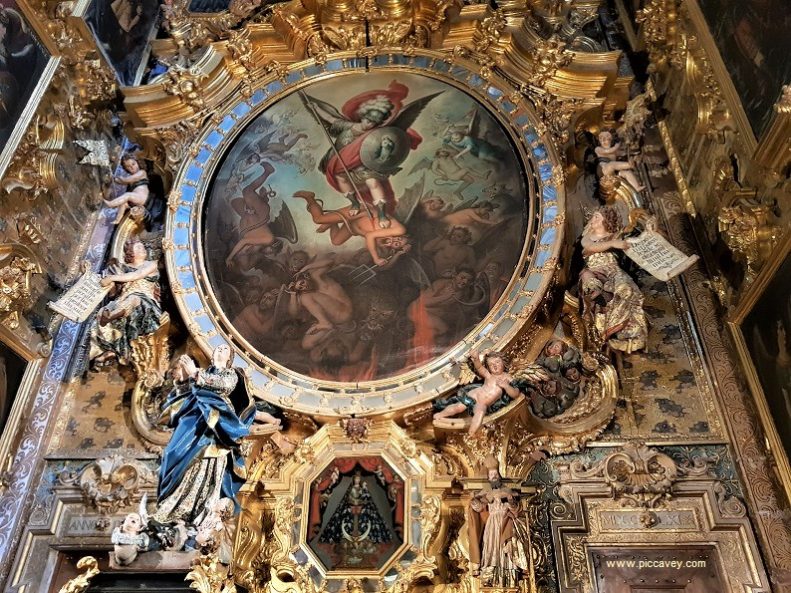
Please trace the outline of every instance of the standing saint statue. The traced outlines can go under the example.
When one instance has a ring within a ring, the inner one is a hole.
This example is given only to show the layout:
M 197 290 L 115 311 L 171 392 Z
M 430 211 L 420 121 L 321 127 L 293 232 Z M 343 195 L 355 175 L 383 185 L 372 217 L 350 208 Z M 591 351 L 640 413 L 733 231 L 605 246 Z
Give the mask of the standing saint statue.
M 489 488 L 476 492 L 471 501 L 468 528 L 470 559 L 473 576 L 480 576 L 483 586 L 502 587 L 516 587 L 518 583 L 529 570 L 528 529 L 524 521 L 519 515 L 519 504 L 517 492 L 503 485 L 497 462 L 493 457 L 486 460 Z
M 256 415 L 256 408 L 242 384 L 237 390 L 239 379 L 236 370 L 232 368 L 233 356 L 229 345 L 222 344 L 213 350 L 211 366 L 202 370 L 186 355 L 179 358 L 174 371 L 177 386 L 165 402 L 164 414 L 168 414 L 174 432 L 164 452 L 160 469 L 156 511 L 152 516 L 155 521 L 164 524 L 172 524 L 182 521 L 188 525 L 198 525 L 221 497 L 236 501 L 236 494 L 246 479 L 244 460 L 240 449 L 241 439 L 249 434 L 249 429 Z

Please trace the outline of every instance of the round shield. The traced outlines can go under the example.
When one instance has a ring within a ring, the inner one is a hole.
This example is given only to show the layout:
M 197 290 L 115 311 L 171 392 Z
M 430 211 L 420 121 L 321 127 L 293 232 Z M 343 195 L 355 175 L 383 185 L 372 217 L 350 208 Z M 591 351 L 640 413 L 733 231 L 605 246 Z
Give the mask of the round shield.
M 407 157 L 410 149 L 410 142 L 405 131 L 397 127 L 390 126 L 371 130 L 363 141 L 360 150 L 361 161 L 365 167 L 379 173 L 387 174 L 394 173 Z

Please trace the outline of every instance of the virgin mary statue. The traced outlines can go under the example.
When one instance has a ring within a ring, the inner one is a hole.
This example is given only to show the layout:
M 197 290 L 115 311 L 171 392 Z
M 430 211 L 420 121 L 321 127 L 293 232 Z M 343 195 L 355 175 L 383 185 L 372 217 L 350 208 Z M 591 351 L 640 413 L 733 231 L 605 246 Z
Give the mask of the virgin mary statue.
M 233 367 L 231 349 L 226 345 L 220 345 L 213 351 L 211 367 L 200 370 L 188 356 L 181 356 L 175 370 L 177 386 L 166 401 L 164 414 L 169 414 L 170 425 L 174 427 L 174 432 L 164 452 L 160 470 L 156 512 L 151 517 L 156 521 L 164 524 L 182 521 L 187 524 L 198 524 L 212 504 L 222 497 L 231 498 L 236 504 L 236 495 L 246 479 L 244 461 L 240 449 L 241 439 L 248 434 L 257 411 Z

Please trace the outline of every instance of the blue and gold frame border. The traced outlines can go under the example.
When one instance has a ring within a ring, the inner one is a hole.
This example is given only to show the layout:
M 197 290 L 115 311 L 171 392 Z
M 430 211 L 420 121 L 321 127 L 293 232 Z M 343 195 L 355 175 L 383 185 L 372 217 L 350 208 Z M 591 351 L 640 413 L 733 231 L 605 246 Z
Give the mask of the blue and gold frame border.
M 563 174 L 558 153 L 530 105 L 507 81 L 493 75 L 486 76 L 476 63 L 438 52 L 417 50 L 408 53 L 384 50 L 365 58 L 352 54 L 336 54 L 322 63 L 310 60 L 294 64 L 284 71 L 261 80 L 258 89 L 247 98 L 241 97 L 216 114 L 195 141 L 189 156 L 177 174 L 169 200 L 164 246 L 167 271 L 175 300 L 193 338 L 207 353 L 220 344 L 229 344 L 236 353 L 236 364 L 247 375 L 249 387 L 260 397 L 284 408 L 322 417 L 392 413 L 423 403 L 456 387 L 461 369 L 452 361 L 464 358 L 471 348 L 504 350 L 534 320 L 556 274 L 564 236 L 565 196 Z M 427 76 L 459 88 L 478 101 L 504 126 L 523 164 L 529 202 L 525 207 L 528 217 L 523 253 L 505 294 L 488 315 L 460 343 L 426 365 L 397 377 L 362 383 L 342 383 L 316 380 L 289 370 L 260 355 L 238 334 L 224 315 L 210 286 L 203 257 L 202 216 L 205 201 L 215 172 L 230 146 L 250 121 L 281 98 L 312 83 L 332 77 L 362 74 L 371 71 L 397 71 Z

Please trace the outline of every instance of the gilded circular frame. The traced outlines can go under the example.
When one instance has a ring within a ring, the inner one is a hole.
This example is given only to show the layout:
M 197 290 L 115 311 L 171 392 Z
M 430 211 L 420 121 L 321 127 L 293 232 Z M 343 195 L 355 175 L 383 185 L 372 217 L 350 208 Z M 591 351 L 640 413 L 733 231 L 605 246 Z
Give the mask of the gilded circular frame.
M 456 387 L 461 369 L 452 362 L 464 358 L 472 347 L 502 349 L 508 346 L 533 319 L 552 282 L 563 241 L 565 194 L 560 160 L 550 139 L 536 129 L 541 127 L 531 106 L 503 79 L 493 75 L 483 76 L 475 63 L 434 51 L 416 50 L 409 54 L 383 51 L 367 58 L 341 53 L 321 64 L 310 59 L 290 66 L 282 78 L 269 77 L 261 81 L 261 87 L 248 98 L 240 100 L 219 113 L 193 144 L 193 149 L 175 179 L 167 215 L 164 245 L 166 265 L 174 298 L 192 336 L 207 353 L 220 344 L 229 344 L 237 354 L 236 365 L 245 373 L 249 388 L 259 397 L 285 408 L 324 417 L 392 413 L 428 401 Z M 230 145 L 252 119 L 289 93 L 319 80 L 377 69 L 425 75 L 461 89 L 484 106 L 508 134 L 527 174 L 525 182 L 528 192 L 526 237 L 520 259 L 501 299 L 462 342 L 417 369 L 395 377 L 356 383 L 323 381 L 300 375 L 256 353 L 235 330 L 220 308 L 207 277 L 202 241 L 203 205 L 217 167 Z

